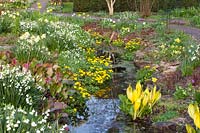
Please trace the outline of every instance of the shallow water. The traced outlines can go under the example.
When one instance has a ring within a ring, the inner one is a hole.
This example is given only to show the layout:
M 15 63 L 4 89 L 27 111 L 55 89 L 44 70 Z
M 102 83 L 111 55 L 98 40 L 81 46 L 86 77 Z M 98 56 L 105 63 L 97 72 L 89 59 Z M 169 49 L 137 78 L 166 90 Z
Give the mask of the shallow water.
M 131 62 L 123 62 L 120 67 L 126 68 L 126 70 L 122 72 L 115 72 L 113 75 L 112 81 L 110 85 L 111 90 L 106 93 L 108 94 L 105 94 L 109 97 L 106 99 L 92 97 L 88 102 L 87 100 L 87 105 L 89 109 L 89 115 L 88 121 L 82 124 L 77 127 L 71 127 L 70 130 L 73 133 L 110 133 L 108 132 L 112 133 L 125 132 L 125 130 L 132 130 L 135 128 L 132 128 L 133 125 L 127 127 L 125 122 L 123 121 L 117 121 L 116 119 L 120 111 L 118 106 L 119 106 L 118 94 L 125 94 L 125 91 L 129 84 L 133 83 L 134 81 L 134 75 L 135 71 L 134 66 Z
M 107 132 L 109 128 L 112 128 L 112 124 L 115 120 L 119 111 L 118 107 L 119 101 L 120 100 L 114 99 L 97 99 L 93 97 L 87 102 L 87 105 L 90 111 L 89 112 L 90 117 L 89 115 L 88 121 L 81 125 L 75 128 L 73 128 L 72 127 L 71 132 L 80 133 L 103 133 Z

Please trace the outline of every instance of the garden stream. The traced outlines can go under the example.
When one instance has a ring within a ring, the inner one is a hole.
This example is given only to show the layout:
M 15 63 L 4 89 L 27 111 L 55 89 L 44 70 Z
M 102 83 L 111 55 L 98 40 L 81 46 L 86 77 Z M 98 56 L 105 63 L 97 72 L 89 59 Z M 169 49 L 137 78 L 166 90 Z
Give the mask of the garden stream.
M 102 98 L 92 97 L 87 103 L 87 105 L 89 109 L 89 115 L 88 121 L 82 124 L 77 127 L 72 128 L 71 132 L 84 133 L 93 133 L 114 132 L 124 132 L 125 130 L 129 130 L 130 126 L 126 127 L 126 123 L 125 123 L 121 121 L 117 121 L 118 114 L 120 113 L 119 109 L 119 105 L 118 94 L 125 94 L 125 91 L 129 83 L 132 83 L 134 80 L 134 75 L 135 71 L 134 66 L 132 62 L 123 62 L 123 63 L 115 65 L 113 65 L 115 73 L 113 74 L 113 78 L 109 88 L 110 88 L 110 91 L 104 94 L 102 94 L 102 97 L 108 97 L 106 98 Z
M 151 127 L 150 129 L 150 124 L 145 123 L 145 124 L 138 123 L 134 123 L 129 120 L 129 122 L 120 112 L 119 107 L 119 103 L 118 94 L 125 94 L 126 88 L 127 88 L 129 84 L 133 84 L 135 80 L 134 76 L 135 70 L 135 66 L 134 68 L 133 62 L 124 61 L 119 64 L 115 65 L 113 65 L 114 69 L 113 79 L 111 84 L 110 85 L 110 92 L 106 91 L 106 93 L 102 96 L 107 98 L 92 97 L 87 103 L 87 105 L 89 109 L 89 115 L 90 115 L 87 121 L 80 125 L 76 127 L 70 127 L 70 131 L 73 133 L 122 133 L 129 132 L 133 133 L 148 132 L 153 132 Z

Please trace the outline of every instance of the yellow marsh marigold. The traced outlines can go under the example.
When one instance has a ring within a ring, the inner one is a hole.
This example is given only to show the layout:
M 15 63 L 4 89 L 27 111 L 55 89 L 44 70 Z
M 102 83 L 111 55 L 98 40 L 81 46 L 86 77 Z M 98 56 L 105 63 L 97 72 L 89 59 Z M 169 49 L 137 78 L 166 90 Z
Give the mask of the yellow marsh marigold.
M 152 76 L 152 80 L 155 84 L 157 82 L 157 78 L 153 77 Z
M 180 43 L 182 41 L 178 38 L 177 37 L 174 41 L 177 43 Z

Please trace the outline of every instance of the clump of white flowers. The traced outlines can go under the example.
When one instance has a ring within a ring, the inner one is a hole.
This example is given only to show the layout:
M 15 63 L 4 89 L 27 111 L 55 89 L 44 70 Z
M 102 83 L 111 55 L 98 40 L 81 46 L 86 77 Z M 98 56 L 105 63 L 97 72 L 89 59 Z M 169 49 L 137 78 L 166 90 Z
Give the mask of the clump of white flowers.
M 194 44 L 196 45 L 193 44 L 191 45 L 189 45 L 186 50 L 187 50 L 189 58 L 189 60 L 193 62 L 194 61 L 199 60 L 200 56 L 200 44 Z
M 37 31 L 38 28 L 39 30 L 39 26 L 37 22 L 38 21 L 21 21 L 20 24 L 20 28 L 21 32 L 30 32 Z
M 56 21 L 56 22 L 48 20 L 49 19 L 43 18 L 39 18 L 38 21 L 24 21 L 20 22 L 20 28 L 22 32 L 36 32 L 42 34 L 46 34 L 46 36 L 45 43 L 50 50 L 54 50 L 57 49 L 62 50 L 67 49 L 76 48 L 81 45 L 82 46 L 86 47 L 90 45 L 91 45 L 91 39 L 90 34 L 81 29 L 82 28 L 78 25 L 61 21 Z
M 35 58 L 36 59 L 42 61 L 47 61 L 50 57 L 50 53 L 48 49 L 45 45 L 44 39 L 46 38 L 46 34 L 38 35 L 33 35 L 28 32 L 25 32 L 24 34 L 20 36 L 18 41 L 17 44 L 16 49 L 14 49 L 14 52 L 16 56 L 19 61 L 24 62 L 30 61 Z
M 76 48 L 81 45 L 81 46 L 85 47 L 89 45 L 91 45 L 91 38 L 89 34 L 81 29 L 81 27 L 75 24 L 68 23 L 59 21 L 57 22 L 51 22 L 53 21 L 49 22 L 46 29 L 47 29 L 47 35 L 57 43 L 59 48 L 62 49 L 67 49 Z
M 33 132 L 49 132 L 53 131 L 54 125 L 51 124 L 47 122 L 48 117 L 50 112 L 50 110 L 48 110 L 45 112 L 41 114 L 39 114 L 36 110 L 32 109 L 25 110 L 20 107 L 19 108 L 15 108 L 13 105 L 7 104 L 9 105 L 2 105 L 4 106 L 0 108 L 0 132 L 21 132 L 21 133 L 24 132 L 28 131 Z
M 42 98 L 41 96 L 43 91 L 42 87 L 36 84 L 34 79 L 31 74 L 30 71 L 22 71 L 22 68 L 18 67 L 13 67 L 9 65 L 1 65 L 0 70 L 0 97 L 2 97 L 0 100 L 0 104 L 3 103 L 11 104 L 15 106 L 16 107 L 20 107 L 18 106 L 25 107 L 36 106 Z
M 73 72 L 77 72 L 80 68 L 81 65 L 82 69 L 86 64 L 86 54 L 85 50 L 80 48 L 76 48 L 76 49 L 67 50 L 60 53 L 59 58 L 58 56 L 58 61 L 59 65 L 64 66 L 62 67 L 67 66 L 68 66 L 70 70 L 75 71 Z
M 8 11 L 2 11 L 1 14 L 2 17 L 6 16 L 12 19 L 16 19 L 15 18 L 20 16 L 19 12 L 15 12 L 7 10 Z

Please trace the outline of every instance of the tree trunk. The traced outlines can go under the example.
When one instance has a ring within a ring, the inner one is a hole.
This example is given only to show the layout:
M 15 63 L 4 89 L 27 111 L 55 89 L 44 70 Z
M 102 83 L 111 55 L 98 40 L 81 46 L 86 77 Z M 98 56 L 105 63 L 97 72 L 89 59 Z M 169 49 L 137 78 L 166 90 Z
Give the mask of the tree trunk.
M 151 11 L 153 2 L 153 0 L 140 0 L 140 12 L 142 16 L 143 17 L 147 17 L 151 15 Z
M 114 5 L 116 1 L 117 0 L 106 0 L 109 11 L 109 15 L 111 15 L 111 17 L 114 13 Z

